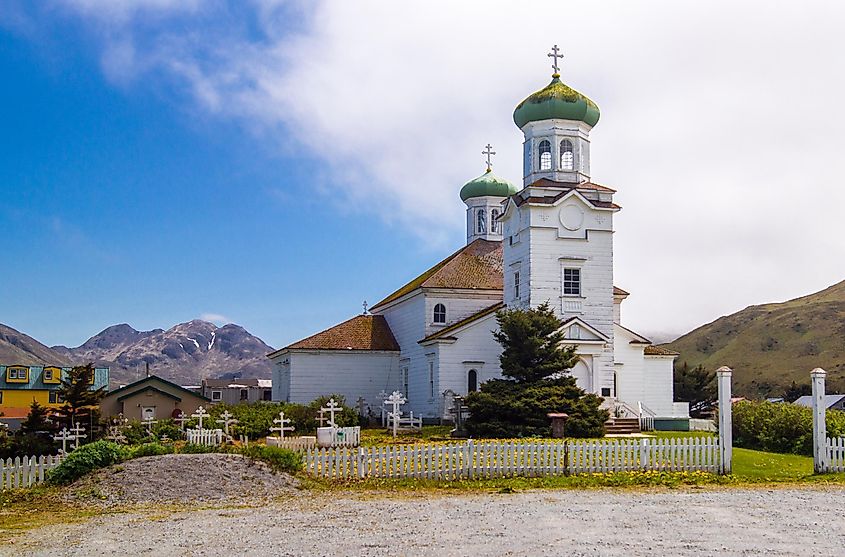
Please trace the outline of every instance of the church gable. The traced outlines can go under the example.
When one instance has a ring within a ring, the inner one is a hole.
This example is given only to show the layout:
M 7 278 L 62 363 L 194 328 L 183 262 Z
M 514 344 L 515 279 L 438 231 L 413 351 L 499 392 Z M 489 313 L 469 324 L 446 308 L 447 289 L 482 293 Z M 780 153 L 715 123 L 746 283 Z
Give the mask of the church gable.
M 564 333 L 566 341 L 597 342 L 608 342 L 609 338 L 600 331 L 587 323 L 579 317 L 574 317 L 567 320 L 561 328 Z
M 486 290 L 503 290 L 502 265 L 503 256 L 501 242 L 478 239 L 454 253 L 376 304 L 372 309 L 376 310 L 421 288 L 436 288 Z

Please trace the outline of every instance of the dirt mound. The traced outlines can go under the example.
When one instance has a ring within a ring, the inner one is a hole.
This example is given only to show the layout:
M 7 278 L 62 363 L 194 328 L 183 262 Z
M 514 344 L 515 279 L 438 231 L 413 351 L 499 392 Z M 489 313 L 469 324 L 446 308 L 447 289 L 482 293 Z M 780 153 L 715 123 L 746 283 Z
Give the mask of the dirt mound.
M 108 506 L 127 504 L 160 503 L 202 503 L 206 504 L 225 503 L 243 504 L 263 501 L 279 496 L 296 493 L 300 483 L 289 474 L 273 472 L 266 464 L 238 455 L 209 453 L 211 454 L 174 454 L 137 458 L 98 471 L 72 484 L 67 491 L 67 495 L 72 501 Z

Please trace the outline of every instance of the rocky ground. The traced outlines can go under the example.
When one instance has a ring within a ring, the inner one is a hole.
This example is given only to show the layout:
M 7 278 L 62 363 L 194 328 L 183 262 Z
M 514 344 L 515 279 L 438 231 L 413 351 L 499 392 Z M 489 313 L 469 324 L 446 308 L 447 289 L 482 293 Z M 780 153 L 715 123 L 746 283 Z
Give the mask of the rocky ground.
M 276 474 L 263 462 L 252 460 L 239 455 L 209 453 L 205 454 L 173 454 L 136 458 L 98 471 L 76 482 L 65 491 L 64 497 L 67 502 L 108 507 L 147 504 L 241 504 L 258 503 L 287 494 L 296 493 L 299 482 L 287 474 Z
M 103 515 L 87 523 L 40 528 L 0 548 L 0 555 L 223 555 L 322 556 L 369 555 L 458 556 L 544 555 L 591 556 L 689 556 L 720 555 L 831 556 L 845 553 L 845 524 L 840 511 L 845 489 L 840 488 L 646 490 L 531 491 L 514 494 L 363 494 L 351 492 L 327 492 L 284 498 L 260 507 L 195 510 L 169 514 L 142 512 Z

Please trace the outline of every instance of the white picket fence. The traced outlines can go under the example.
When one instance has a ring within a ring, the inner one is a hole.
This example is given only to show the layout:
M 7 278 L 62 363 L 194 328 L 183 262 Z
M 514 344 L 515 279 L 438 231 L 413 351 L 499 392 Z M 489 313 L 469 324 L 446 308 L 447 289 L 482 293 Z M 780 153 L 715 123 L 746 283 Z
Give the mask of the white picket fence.
M 268 436 L 265 440 L 266 445 L 278 447 L 297 451 L 316 448 L 317 444 L 317 440 L 315 436 L 305 436 L 280 439 L 279 437 L 272 436 Z
M 666 439 L 631 439 L 556 441 L 548 440 L 467 442 L 463 443 L 350 448 L 315 449 L 306 451 L 304 458 L 305 471 L 315 476 L 328 479 L 409 478 L 448 480 L 518 476 L 542 476 L 605 472 L 621 472 L 646 470 L 667 471 L 694 471 L 721 472 L 718 437 Z
M 358 425 L 353 427 L 321 427 L 317 428 L 317 445 L 321 447 L 357 447 L 360 443 L 361 429 Z
M 845 437 L 838 437 L 836 438 L 827 438 L 826 447 L 828 454 L 828 472 L 845 472 Z
M 222 444 L 224 435 L 222 429 L 186 429 L 186 439 L 188 443 L 210 446 L 214 446 Z
M 44 481 L 47 471 L 59 465 L 62 459 L 58 454 L 54 456 L 47 456 L 17 457 L 14 459 L 0 460 L 0 490 L 28 487 Z

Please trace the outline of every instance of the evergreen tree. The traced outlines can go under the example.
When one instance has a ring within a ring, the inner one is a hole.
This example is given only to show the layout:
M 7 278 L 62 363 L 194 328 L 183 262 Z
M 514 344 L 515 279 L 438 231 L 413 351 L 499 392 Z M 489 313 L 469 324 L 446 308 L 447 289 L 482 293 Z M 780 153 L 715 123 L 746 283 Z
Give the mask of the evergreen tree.
M 500 437 L 549 436 L 550 422 L 547 413 L 564 412 L 570 416 L 567 426 L 567 434 L 576 437 L 595 437 L 603 435 L 608 413 L 600 408 L 602 399 L 577 387 L 575 380 L 568 372 L 578 361 L 575 347 L 560 345 L 563 338 L 562 323 L 547 303 L 535 309 L 514 309 L 502 310 L 496 315 L 500 330 L 493 335 L 504 348 L 500 360 L 503 377 L 507 379 L 495 379 L 482 384 L 479 391 L 468 395 L 465 400 L 470 413 L 466 429 L 475 436 Z
M 783 397 L 786 402 L 793 402 L 802 396 L 811 395 L 812 391 L 811 385 L 806 383 L 798 384 L 794 381 L 792 381 L 791 386 L 784 392 Z
M 25 435 L 54 430 L 54 426 L 49 420 L 48 408 L 39 404 L 35 399 L 30 406 L 30 411 L 25 421 L 21 423 L 20 432 Z
M 58 393 L 64 403 L 57 411 L 60 420 L 64 426 L 70 428 L 74 424 L 83 424 L 83 426 L 97 423 L 99 419 L 98 405 L 105 393 L 105 386 L 96 389 L 92 389 L 94 370 L 93 364 L 86 365 L 73 367 L 67 375 L 62 377 Z
M 715 371 L 708 371 L 702 364 L 691 369 L 686 361 L 680 366 L 675 365 L 674 374 L 674 394 L 675 400 L 689 403 L 691 417 L 701 417 L 703 413 L 711 409 L 717 398 L 717 388 Z

